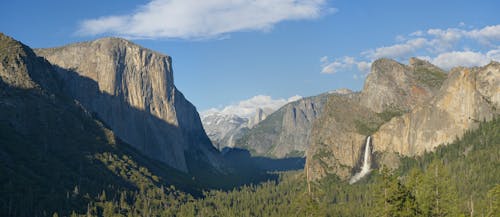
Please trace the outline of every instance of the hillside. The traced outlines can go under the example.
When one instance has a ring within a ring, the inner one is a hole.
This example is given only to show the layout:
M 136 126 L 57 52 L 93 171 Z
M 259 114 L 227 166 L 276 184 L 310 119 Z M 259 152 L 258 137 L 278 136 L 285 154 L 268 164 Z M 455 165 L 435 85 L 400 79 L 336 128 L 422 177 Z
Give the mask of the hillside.
M 94 113 L 121 139 L 151 158 L 161 161 L 181 171 L 188 172 L 192 162 L 188 159 L 196 159 L 202 161 L 216 169 L 222 170 L 223 164 L 217 152 L 213 147 L 202 126 L 200 118 L 196 109 L 175 86 L 174 81 L 171 57 L 159 53 L 142 47 L 129 41 L 118 38 L 103 38 L 92 41 L 77 43 L 55 48 L 37 49 L 35 53 L 44 57 L 56 67 L 56 71 L 61 80 L 61 85 L 64 91 L 77 100 L 88 110 Z
M 132 200 L 146 195 L 169 196 L 171 200 L 163 200 L 162 204 L 177 204 L 195 196 L 200 196 L 203 189 L 212 188 L 226 189 L 246 183 L 256 182 L 273 178 L 251 165 L 237 168 L 245 171 L 229 169 L 222 173 L 205 162 L 205 158 L 196 158 L 201 155 L 186 155 L 189 162 L 189 175 L 158 160 L 153 159 L 135 147 L 125 142 L 93 112 L 67 94 L 64 80 L 49 62 L 38 56 L 27 46 L 7 36 L 0 34 L 0 216 L 50 216 L 55 212 L 68 217 L 72 210 L 81 213 L 86 212 L 88 203 L 92 204 L 99 199 L 110 199 L 121 198 L 125 200 Z
M 308 180 L 317 180 L 334 173 L 345 180 L 352 176 L 362 165 L 364 145 L 368 136 L 372 136 L 372 142 L 373 150 L 382 152 L 374 163 L 394 168 L 398 166 L 397 154 L 412 156 L 422 154 L 426 151 L 431 151 L 438 145 L 452 142 L 457 137 L 462 136 L 465 131 L 476 128 L 479 120 L 490 120 L 497 114 L 500 76 L 498 63 L 493 62 L 483 67 L 465 68 L 457 68 L 446 74 L 440 69 L 425 61 L 412 58 L 408 66 L 389 59 L 382 59 L 375 61 L 372 65 L 372 70 L 365 81 L 364 88 L 359 95 L 348 98 L 344 97 L 330 97 L 327 101 L 322 116 L 313 124 L 306 165 L 307 176 Z
M 401 167 L 394 171 L 378 170 L 357 184 L 351 185 L 332 175 L 317 182 L 309 183 L 309 190 L 303 172 L 290 172 L 281 174 L 280 182 L 268 182 L 258 185 L 247 186 L 229 191 L 210 191 L 205 193 L 205 198 L 193 200 L 166 209 L 156 209 L 151 205 L 150 215 L 160 215 L 166 213 L 178 216 L 321 216 L 471 216 L 497 216 L 500 206 L 500 154 L 498 147 L 500 143 L 500 119 L 496 118 L 491 121 L 481 123 L 477 130 L 467 132 L 462 138 L 446 146 L 440 146 L 434 153 L 427 153 L 417 158 L 403 157 Z M 130 213 L 129 205 L 141 203 L 141 199 L 133 201 L 123 206 L 118 200 L 111 200 L 109 207 L 112 213 Z M 105 209 L 101 203 L 96 203 L 96 209 Z
M 321 114 L 326 100 L 329 94 L 325 93 L 317 96 L 303 98 L 294 102 L 289 103 L 269 115 L 262 121 L 252 128 L 239 134 L 239 138 L 235 142 L 236 147 L 247 149 L 254 155 L 275 158 L 298 157 L 304 157 L 307 149 L 312 124 Z

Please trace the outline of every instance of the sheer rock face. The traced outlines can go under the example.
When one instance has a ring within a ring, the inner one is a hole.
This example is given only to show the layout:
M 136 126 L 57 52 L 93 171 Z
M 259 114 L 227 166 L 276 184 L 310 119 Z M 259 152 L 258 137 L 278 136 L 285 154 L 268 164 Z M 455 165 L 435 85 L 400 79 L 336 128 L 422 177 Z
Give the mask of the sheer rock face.
M 444 71 L 423 60 L 412 58 L 408 66 L 389 59 L 378 59 L 372 65 L 372 69 L 365 82 L 364 88 L 361 93 L 330 97 L 324 109 L 323 115 L 313 124 L 313 130 L 310 137 L 307 155 L 306 169 L 309 180 L 316 180 L 331 174 L 337 175 L 343 179 L 347 179 L 356 167 L 360 166 L 362 148 L 366 138 L 382 124 L 387 121 L 384 116 L 389 113 L 397 113 L 406 112 L 431 99 L 433 95 L 437 93 L 446 76 Z
M 360 105 L 359 93 L 339 96 L 333 95 L 329 97 L 322 114 L 313 125 L 311 135 L 309 141 L 310 145 L 307 151 L 306 164 L 306 173 L 308 180 L 316 180 L 324 177 L 330 174 L 335 174 L 343 179 L 347 179 L 351 174 L 352 168 L 356 166 L 361 152 L 362 146 L 366 138 L 358 129 L 357 124 L 360 121 L 378 119 L 374 112 L 365 107 Z
M 375 61 L 372 65 L 371 73 L 367 77 L 361 96 L 361 104 L 369 108 L 373 111 L 380 113 L 388 109 L 395 109 L 405 111 L 413 109 L 416 105 L 421 104 L 434 95 L 446 77 L 444 71 L 423 60 L 412 58 L 409 65 L 404 65 L 393 60 L 387 59 L 380 59 Z
M 252 128 L 253 127 L 265 119 L 269 114 L 262 109 L 263 108 L 257 108 L 257 109 L 254 116 L 248 120 L 248 128 Z
M 248 149 L 256 155 L 278 158 L 291 157 L 303 157 L 308 146 L 309 137 L 311 132 L 313 122 L 320 116 L 327 98 L 328 94 L 305 98 L 290 103 L 282 107 L 268 116 L 263 120 L 243 134 L 236 142 L 236 146 Z
M 307 156 L 306 169 L 309 180 L 316 180 L 331 174 L 337 175 L 343 179 L 347 179 L 360 164 L 360 154 L 362 145 L 366 136 L 372 134 L 373 151 L 380 153 L 377 158 L 375 164 L 386 164 L 390 167 L 394 167 L 397 161 L 394 154 L 414 156 L 432 150 L 438 145 L 452 142 L 455 138 L 463 135 L 465 131 L 478 127 L 478 121 L 491 120 L 494 116 L 499 114 L 500 98 L 500 64 L 495 62 L 483 67 L 467 68 L 456 68 L 446 75 L 441 70 L 425 61 L 412 58 L 408 67 L 391 60 L 382 59 L 374 62 L 372 70 L 365 83 L 365 87 L 359 96 L 359 100 L 354 97 L 350 99 L 340 99 L 330 98 L 324 109 L 323 115 L 314 124 Z M 394 109 L 408 112 L 387 121 L 384 117 L 384 112 Z M 359 123 L 373 123 L 374 128 L 366 133 L 360 132 Z
M 73 44 L 59 48 L 37 49 L 37 54 L 44 57 L 57 67 L 65 91 L 80 102 L 88 109 L 96 113 L 99 118 L 112 128 L 116 135 L 148 156 L 164 162 L 173 167 L 183 171 L 188 171 L 187 157 L 201 158 L 217 167 L 218 157 L 203 129 L 199 116 L 194 106 L 184 98 L 174 85 L 171 58 L 156 52 L 141 47 L 123 39 L 113 38 L 104 38 L 93 41 Z
M 393 119 L 389 122 L 381 126 L 378 132 L 373 135 L 374 147 L 376 151 L 392 152 L 396 152 L 403 155 L 418 155 L 427 151 L 431 151 L 436 147 L 441 144 L 451 143 L 455 138 L 460 137 L 468 130 L 475 128 L 479 125 L 478 121 L 491 120 L 494 116 L 499 114 L 500 98 L 500 63 L 493 62 L 488 65 L 483 67 L 467 68 L 456 68 L 451 71 L 449 77 L 442 87 L 438 94 L 429 102 L 418 106 L 409 113 Z

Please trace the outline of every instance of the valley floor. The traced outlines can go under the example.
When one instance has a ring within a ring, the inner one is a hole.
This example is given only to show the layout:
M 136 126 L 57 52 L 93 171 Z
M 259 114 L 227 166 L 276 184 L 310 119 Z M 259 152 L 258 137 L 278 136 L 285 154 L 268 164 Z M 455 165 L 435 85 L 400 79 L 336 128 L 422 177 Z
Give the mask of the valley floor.
M 302 171 L 280 173 L 280 180 L 240 187 L 230 191 L 212 190 L 204 192 L 202 197 L 196 198 L 174 189 L 165 195 L 165 189 L 155 188 L 142 188 L 136 192 L 122 192 L 121 197 L 109 198 L 102 196 L 89 204 L 86 213 L 73 213 L 73 215 L 94 216 L 214 216 L 388 216 L 500 216 L 500 118 L 480 125 L 479 129 L 466 133 L 462 138 L 447 146 L 440 146 L 435 152 L 414 158 L 402 158 L 400 168 L 392 172 L 385 169 L 374 170 L 368 177 L 353 185 L 332 176 L 319 182 L 307 183 Z M 311 191 L 307 191 L 309 183 Z

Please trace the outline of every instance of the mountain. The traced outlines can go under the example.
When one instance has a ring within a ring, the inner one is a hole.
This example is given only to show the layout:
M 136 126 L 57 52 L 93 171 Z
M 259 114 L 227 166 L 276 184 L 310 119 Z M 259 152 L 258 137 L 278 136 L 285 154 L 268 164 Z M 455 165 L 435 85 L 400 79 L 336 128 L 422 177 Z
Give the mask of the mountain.
M 287 104 L 271 114 L 258 124 L 247 131 L 241 134 L 241 138 L 236 141 L 236 146 L 242 148 L 246 149 L 251 151 L 253 155 L 264 156 L 275 158 L 294 157 L 303 157 L 307 148 L 312 124 L 321 114 L 324 104 L 329 94 L 323 94 L 317 96 L 304 98 Z
M 249 118 L 248 124 L 248 128 L 252 128 L 259 123 L 265 119 L 266 119 L 269 114 L 273 112 L 271 111 L 265 111 L 261 108 L 257 108 L 257 109 L 254 115 L 250 120 Z
M 57 48 L 37 49 L 35 53 L 44 57 L 56 67 L 56 71 L 61 80 L 63 91 L 78 101 L 87 109 L 93 113 L 115 132 L 118 137 L 151 158 L 159 160 L 177 169 L 186 172 L 195 167 L 189 163 L 196 162 L 209 165 L 215 168 L 222 167 L 217 151 L 213 147 L 203 128 L 198 114 L 195 108 L 174 85 L 172 66 L 172 62 L 170 57 L 141 47 L 124 39 L 114 38 L 103 38 L 93 41 L 72 44 Z
M 489 121 L 500 114 L 500 110 L 496 109 L 500 106 L 500 63 L 496 62 L 492 62 L 484 67 L 464 68 L 455 68 L 449 73 L 448 78 L 444 83 L 438 93 L 429 102 L 421 104 L 414 108 L 411 112 L 395 118 L 380 127 L 380 128 L 373 136 L 375 151 L 386 152 L 395 152 L 400 154 L 409 156 L 418 155 L 431 151 L 441 144 L 451 143 L 455 138 L 460 137 L 468 130 L 474 129 L 479 126 L 479 122 L 484 120 Z
M 207 134 L 214 145 L 218 150 L 222 150 L 226 147 L 232 148 L 236 146 L 236 141 L 241 138 L 244 133 L 265 119 L 269 114 L 273 112 L 272 108 L 267 107 L 265 108 L 257 108 L 255 112 L 252 117 L 242 117 L 235 114 L 229 114 L 224 112 L 216 111 L 210 111 L 202 113 L 201 117 L 204 128 Z
M 411 58 L 408 65 L 404 65 L 393 60 L 389 59 L 378 59 L 372 65 L 371 72 L 366 79 L 364 87 L 360 97 L 360 104 L 375 112 L 380 113 L 389 109 L 393 110 L 408 111 L 412 109 L 417 105 L 421 104 L 434 95 L 446 78 L 446 73 L 442 70 L 426 61 L 415 58 Z
M 0 193 L 0 216 L 50 216 L 55 210 L 68 217 L 72 209 L 83 213 L 90 201 L 106 192 L 110 198 L 120 197 L 119 192 L 125 190 L 136 192 L 141 188 L 160 189 L 166 193 L 171 192 L 170 188 L 161 188 L 173 184 L 180 188 L 191 192 L 200 191 L 198 186 L 190 176 L 164 164 L 146 157 L 121 140 L 89 111 L 66 94 L 57 73 L 49 62 L 38 56 L 27 46 L 7 36 L 0 33 Z
M 235 136 L 237 137 L 242 130 L 248 129 L 248 118 L 243 118 L 237 115 L 231 114 L 225 114 L 218 112 L 214 113 L 204 114 L 202 116 L 202 121 L 204 128 L 212 142 L 217 149 L 221 150 L 225 147 L 234 147 Z
M 442 94 L 441 86 L 449 81 L 448 75 L 442 70 L 426 61 L 412 58 L 408 66 L 389 59 L 378 59 L 372 65 L 371 72 L 366 79 L 364 87 L 361 93 L 344 96 L 329 96 L 322 115 L 314 124 L 310 138 L 310 147 L 307 154 L 306 171 L 309 180 L 316 180 L 331 174 L 337 175 L 343 179 L 347 179 L 361 166 L 363 159 L 362 155 L 366 138 L 377 132 L 383 124 L 395 118 L 427 104 L 434 97 Z M 397 163 L 396 156 L 382 151 L 376 160 L 386 162 L 392 166 Z M 373 136 L 372 143 L 375 150 L 381 150 L 378 136 Z M 432 117 L 424 114 L 420 118 L 424 120 Z M 456 135 L 442 135 L 453 139 Z M 410 132 L 415 129 L 407 128 Z M 454 125 L 447 125 L 449 129 Z M 447 123 L 442 123 L 441 128 Z

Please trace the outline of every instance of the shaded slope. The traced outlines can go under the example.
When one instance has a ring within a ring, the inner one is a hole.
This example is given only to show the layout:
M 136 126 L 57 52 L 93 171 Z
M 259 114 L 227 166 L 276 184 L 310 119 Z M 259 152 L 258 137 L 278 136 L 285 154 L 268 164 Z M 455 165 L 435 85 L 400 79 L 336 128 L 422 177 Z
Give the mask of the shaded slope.
M 0 69 L 0 216 L 49 216 L 55 211 L 68 214 L 72 210 L 83 210 L 92 199 L 104 191 L 111 197 L 117 197 L 119 191 L 126 190 L 134 191 L 144 187 L 153 188 L 173 184 L 190 192 L 197 192 L 197 185 L 187 176 L 167 166 L 143 156 L 128 145 L 115 138 L 114 134 L 77 103 L 60 92 L 59 84 L 51 65 L 42 58 L 37 57 L 28 47 L 4 35 L 0 35 L 1 58 Z M 167 194 L 171 189 L 162 188 Z
M 212 145 L 203 128 L 198 114 L 195 108 L 174 85 L 172 65 L 170 57 L 141 47 L 129 41 L 118 38 L 103 38 L 92 41 L 72 44 L 57 48 L 37 49 L 37 54 L 43 56 L 53 64 L 57 66 L 57 73 L 61 77 L 63 89 L 87 109 L 93 112 L 123 140 L 136 148 L 149 157 L 159 160 L 186 173 L 190 166 L 187 158 L 195 158 L 217 169 L 221 169 L 222 165 L 219 154 Z

